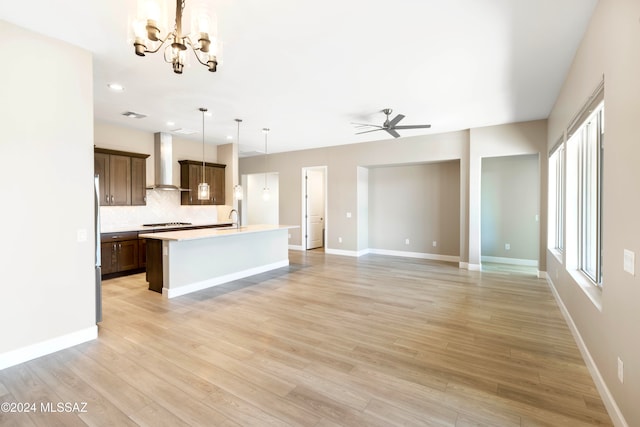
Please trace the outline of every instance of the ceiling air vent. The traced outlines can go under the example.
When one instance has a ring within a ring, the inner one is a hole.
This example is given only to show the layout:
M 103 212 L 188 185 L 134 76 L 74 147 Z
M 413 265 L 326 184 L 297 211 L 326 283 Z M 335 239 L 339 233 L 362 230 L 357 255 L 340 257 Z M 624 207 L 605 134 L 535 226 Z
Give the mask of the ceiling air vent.
M 198 133 L 199 132 L 195 130 L 180 128 L 176 128 L 178 129 L 171 130 L 171 133 L 185 135 L 190 135 Z
M 121 114 L 124 116 L 130 118 L 141 119 L 146 117 L 146 115 L 130 111 L 126 111 Z

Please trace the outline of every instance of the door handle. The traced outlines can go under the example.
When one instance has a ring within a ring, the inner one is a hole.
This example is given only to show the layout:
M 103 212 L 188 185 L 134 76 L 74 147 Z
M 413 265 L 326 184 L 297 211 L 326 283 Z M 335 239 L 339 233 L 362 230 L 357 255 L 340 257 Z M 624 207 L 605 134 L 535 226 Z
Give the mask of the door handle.
M 114 196 L 112 194 L 111 197 L 111 202 L 110 200 L 111 204 L 113 204 L 114 200 Z

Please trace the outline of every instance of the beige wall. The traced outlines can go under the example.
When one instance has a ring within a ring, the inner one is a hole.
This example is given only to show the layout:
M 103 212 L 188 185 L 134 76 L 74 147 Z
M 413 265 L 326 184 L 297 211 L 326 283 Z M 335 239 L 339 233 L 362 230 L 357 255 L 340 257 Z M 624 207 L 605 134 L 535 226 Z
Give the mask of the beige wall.
M 570 121 L 605 75 L 605 131 L 603 231 L 603 290 L 594 294 L 595 304 L 564 269 L 563 261 L 547 251 L 548 273 L 589 354 L 587 360 L 591 359 L 602 381 L 601 394 L 617 405 L 609 404 L 608 408 L 616 421 L 624 417 L 629 426 L 640 426 L 640 295 L 640 274 L 633 276 L 623 271 L 623 250 L 627 249 L 636 253 L 636 260 L 640 255 L 640 200 L 638 196 L 640 145 L 638 141 L 638 128 L 640 108 L 640 28 L 640 2 L 628 0 L 600 0 L 549 119 L 548 147 L 552 146 L 563 133 Z M 617 357 L 622 359 L 624 366 L 624 384 L 617 380 Z
M 0 193 L 3 199 L 0 220 L 5 226 L 0 254 L 0 322 L 2 329 L 0 344 L 0 366 L 44 353 L 94 337 L 97 333 L 95 322 L 94 192 L 93 165 L 93 104 L 92 59 L 88 52 L 0 21 L 0 50 L 6 60 L 0 70 L 0 116 L 2 120 L 2 137 L 0 143 Z M 86 241 L 78 241 L 78 232 L 86 234 Z
M 541 158 L 545 158 L 547 134 L 547 120 L 542 120 L 471 129 L 470 133 L 469 196 L 469 265 L 476 265 L 480 263 L 481 243 L 481 171 L 482 159 L 492 157 L 538 154 Z M 546 271 L 546 251 L 542 248 L 546 248 L 546 223 L 543 219 L 540 224 L 539 238 L 540 243 L 538 271 Z M 547 162 L 539 162 L 540 178 L 540 189 L 546 189 L 547 175 Z M 540 212 L 546 212 L 546 193 L 539 195 Z
M 538 155 L 491 157 L 482 159 L 481 206 L 481 256 L 486 257 L 506 258 L 537 261 L 539 254 L 539 164 Z M 510 249 L 504 247 L 508 242 Z
M 279 206 L 280 224 L 301 225 L 301 169 L 305 167 L 327 166 L 328 187 L 327 192 L 328 203 L 326 248 L 330 251 L 356 255 L 368 249 L 369 237 L 361 235 L 370 228 L 361 225 L 371 217 L 363 217 L 361 212 L 369 212 L 358 204 L 362 203 L 363 176 L 361 167 L 412 165 L 419 163 L 434 163 L 453 160 L 459 161 L 459 211 L 450 212 L 450 216 L 459 220 L 459 255 L 463 266 L 480 267 L 480 167 L 482 158 L 505 155 L 540 154 L 546 151 L 546 120 L 534 121 L 439 134 L 297 151 L 268 155 L 269 172 L 279 172 L 281 184 Z M 264 173 L 265 162 L 262 156 L 240 159 L 240 174 Z M 546 161 L 540 164 L 540 189 L 546 189 Z M 300 229 L 294 229 L 289 244 L 301 245 Z M 546 224 L 541 221 L 540 242 L 546 242 Z M 540 207 L 546 212 L 546 198 L 540 200 Z M 542 257 L 539 268 L 544 271 L 546 262 Z
M 460 256 L 460 220 L 457 214 L 460 210 L 460 174 L 459 161 L 441 162 L 415 165 L 384 167 L 374 167 L 369 169 L 369 248 L 443 255 Z M 404 240 L 409 238 L 409 245 Z

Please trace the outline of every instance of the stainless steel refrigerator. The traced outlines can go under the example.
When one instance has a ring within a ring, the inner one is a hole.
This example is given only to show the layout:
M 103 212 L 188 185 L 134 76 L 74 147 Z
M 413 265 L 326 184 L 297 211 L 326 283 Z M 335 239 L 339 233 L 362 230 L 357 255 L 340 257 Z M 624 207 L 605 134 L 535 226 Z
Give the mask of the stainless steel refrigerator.
M 95 199 L 94 203 L 95 207 L 94 219 L 95 227 L 95 286 L 96 312 L 96 323 L 101 322 L 102 320 L 102 306 L 101 283 L 101 237 L 100 214 L 100 205 L 99 182 L 99 176 L 95 174 Z

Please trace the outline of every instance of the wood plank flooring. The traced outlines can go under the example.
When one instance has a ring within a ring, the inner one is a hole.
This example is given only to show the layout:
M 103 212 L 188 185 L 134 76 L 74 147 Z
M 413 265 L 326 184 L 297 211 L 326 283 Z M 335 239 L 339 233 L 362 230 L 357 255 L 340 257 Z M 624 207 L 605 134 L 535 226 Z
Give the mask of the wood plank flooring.
M 369 254 L 358 259 L 315 252 L 290 251 L 291 266 L 172 300 L 147 290 L 143 274 L 103 282 L 104 314 L 97 340 L 0 371 L 0 402 L 48 402 L 86 402 L 86 413 L 0 413 L 1 426 L 135 426 L 282 426 L 567 426 L 612 425 L 567 326 L 545 282 L 528 275 L 462 271 L 452 264 Z

